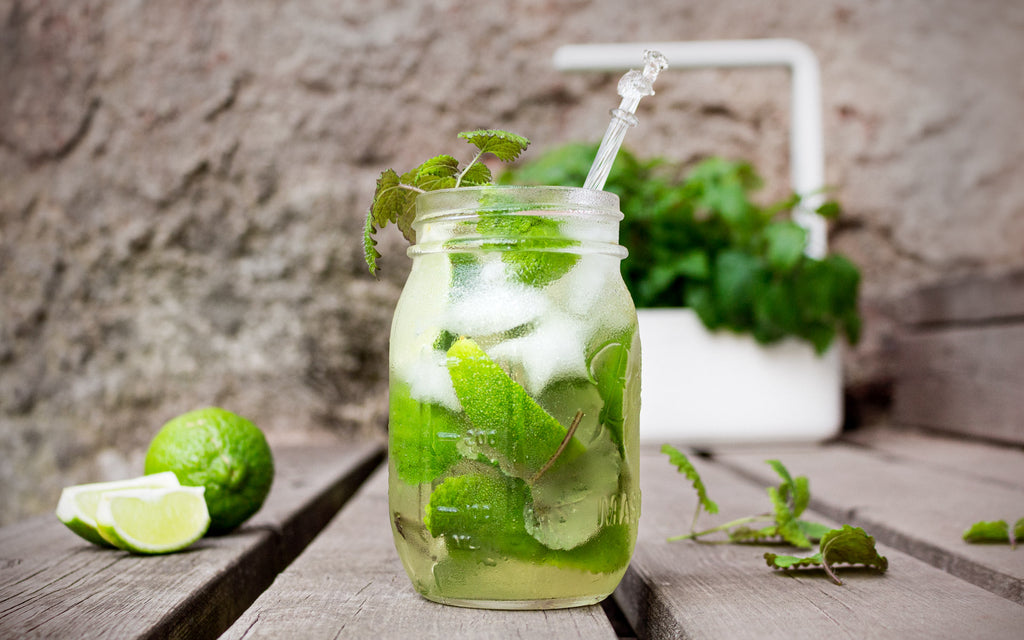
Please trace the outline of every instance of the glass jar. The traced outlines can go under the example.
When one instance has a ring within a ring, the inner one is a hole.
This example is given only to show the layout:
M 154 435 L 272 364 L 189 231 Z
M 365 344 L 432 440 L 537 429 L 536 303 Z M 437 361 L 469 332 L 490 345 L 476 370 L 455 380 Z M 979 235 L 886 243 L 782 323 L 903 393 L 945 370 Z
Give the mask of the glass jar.
M 560 608 L 598 603 L 615 589 L 627 567 L 635 543 L 639 513 L 638 440 L 640 349 L 635 310 L 618 268 L 627 251 L 618 244 L 618 197 L 607 192 L 563 187 L 476 187 L 429 192 L 418 196 L 412 269 L 394 315 L 390 347 L 389 500 L 394 541 L 404 566 L 416 589 L 429 600 L 462 606 L 513 609 Z

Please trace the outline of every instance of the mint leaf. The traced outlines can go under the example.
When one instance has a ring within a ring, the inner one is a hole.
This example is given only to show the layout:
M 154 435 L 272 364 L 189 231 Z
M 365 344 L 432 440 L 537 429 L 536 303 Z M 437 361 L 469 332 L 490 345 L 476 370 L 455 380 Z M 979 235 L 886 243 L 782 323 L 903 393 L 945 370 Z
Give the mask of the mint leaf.
M 815 210 L 818 214 L 827 219 L 836 219 L 842 212 L 841 205 L 835 201 L 826 201 Z
M 536 216 L 504 215 L 500 212 L 482 212 L 476 230 L 486 238 L 495 238 L 498 242 L 484 241 L 481 249 L 506 248 L 510 239 L 516 239 L 515 251 L 503 251 L 501 257 L 510 276 L 519 282 L 536 287 L 542 287 L 559 278 L 570 270 L 580 258 L 579 254 L 560 251 L 559 250 L 579 245 L 579 241 L 566 238 L 561 232 L 561 223 L 557 220 Z
M 788 272 L 795 268 L 803 255 L 807 240 L 807 231 L 792 221 L 786 221 L 769 224 L 764 230 L 767 247 L 766 252 L 768 263 L 774 268 L 782 272 Z
M 480 154 L 491 153 L 504 162 L 510 162 L 514 160 L 529 146 L 530 142 L 527 138 L 506 131 L 496 130 L 477 130 L 458 133 L 458 136 L 474 145 L 480 150 Z
M 809 549 L 812 545 L 798 525 L 797 520 L 787 501 L 778 488 L 770 486 L 767 491 L 774 507 L 774 512 L 778 534 L 785 540 L 795 546 Z
M 370 273 L 375 275 L 377 267 L 376 260 L 382 256 L 376 248 L 377 242 L 373 236 L 377 229 L 372 215 L 368 215 L 365 222 L 364 228 L 363 239 L 364 257 L 369 269 Z
M 668 444 L 664 444 L 661 448 L 661 452 L 668 455 L 670 463 L 677 467 L 678 471 L 691 481 L 693 488 L 697 491 L 698 497 L 698 502 L 697 513 L 702 507 L 708 514 L 717 514 L 719 509 L 717 504 L 709 499 L 706 488 L 698 472 L 693 466 L 686 455 L 679 451 L 675 448 Z
M 401 175 L 392 169 L 386 169 L 380 174 L 364 228 L 363 246 L 365 259 L 370 272 L 375 275 L 378 269 L 377 259 L 381 257 L 376 248 L 375 233 L 389 224 L 396 224 L 408 242 L 415 243 L 416 237 L 412 224 L 414 220 L 416 198 L 420 193 L 461 186 L 477 186 L 492 183 L 491 169 L 478 161 L 483 154 L 490 153 L 505 161 L 512 161 L 530 144 L 527 139 L 516 134 L 498 130 L 461 132 L 458 136 L 476 145 L 479 151 L 466 167 L 460 170 L 458 160 L 453 156 L 444 154 L 433 157 L 415 168 Z
M 835 583 L 841 585 L 842 583 L 834 573 L 833 567 L 837 565 L 861 565 L 874 568 L 881 572 L 887 571 L 888 559 L 877 553 L 874 537 L 868 535 L 862 528 L 845 525 L 840 529 L 832 529 L 822 537 L 818 553 L 807 557 L 801 557 L 765 552 L 764 557 L 769 567 L 781 569 L 821 566 Z
M 620 452 L 624 454 L 623 435 L 624 423 L 623 404 L 629 360 L 629 348 L 624 344 L 617 342 L 610 342 L 601 348 L 593 357 L 588 365 L 588 369 L 596 384 L 597 390 L 602 402 L 602 408 L 599 415 L 599 421 L 607 428 L 612 439 L 618 447 Z
M 980 521 L 973 524 L 963 535 L 963 539 L 969 543 L 997 543 L 1010 544 L 1012 548 L 1016 548 L 1016 544 L 1024 538 L 1024 517 L 1015 522 L 1012 532 L 1006 520 L 992 521 Z
M 492 175 L 490 169 L 484 164 L 479 162 L 475 162 L 467 168 L 462 177 L 461 186 L 478 186 L 487 185 L 492 183 Z

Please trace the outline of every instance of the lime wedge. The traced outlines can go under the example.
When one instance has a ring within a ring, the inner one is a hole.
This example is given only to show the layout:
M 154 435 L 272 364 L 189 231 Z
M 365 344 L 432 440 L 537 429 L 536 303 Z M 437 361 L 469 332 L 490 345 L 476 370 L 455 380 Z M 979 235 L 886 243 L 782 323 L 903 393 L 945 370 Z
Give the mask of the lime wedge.
M 56 511 L 57 518 L 76 534 L 94 544 L 109 547 L 110 543 L 103 538 L 97 530 L 96 513 L 101 494 L 110 491 L 129 489 L 171 487 L 179 486 L 179 482 L 173 472 L 165 472 L 124 480 L 84 484 L 63 488 Z
M 103 537 L 114 546 L 136 553 L 145 554 L 158 554 L 174 552 L 189 546 L 205 534 L 210 524 L 210 516 L 204 496 L 205 487 L 182 487 L 150 489 L 129 489 L 103 493 L 100 498 L 96 516 L 98 530 Z
M 568 430 L 556 420 L 531 398 L 523 387 L 518 384 L 471 339 L 462 337 L 452 345 L 448 352 L 448 367 L 457 397 L 473 428 L 459 445 L 469 450 L 462 452 L 468 456 L 482 455 L 495 462 L 507 474 L 529 481 L 558 452 Z M 585 448 L 574 436 L 559 455 L 555 464 L 559 466 L 582 454 Z

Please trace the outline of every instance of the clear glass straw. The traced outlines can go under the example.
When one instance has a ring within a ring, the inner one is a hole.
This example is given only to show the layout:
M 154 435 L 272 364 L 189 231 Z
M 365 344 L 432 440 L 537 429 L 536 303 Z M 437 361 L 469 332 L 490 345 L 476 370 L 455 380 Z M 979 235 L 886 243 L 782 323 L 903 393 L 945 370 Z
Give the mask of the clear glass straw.
M 603 188 L 622 142 L 628 128 L 637 124 L 635 111 L 642 96 L 654 95 L 653 84 L 658 74 L 668 66 L 667 60 L 661 53 L 651 50 L 645 50 L 643 55 L 644 63 L 643 71 L 629 70 L 618 82 L 618 92 L 622 99 L 619 107 L 611 110 L 612 118 L 587 177 L 584 188 L 599 190 Z

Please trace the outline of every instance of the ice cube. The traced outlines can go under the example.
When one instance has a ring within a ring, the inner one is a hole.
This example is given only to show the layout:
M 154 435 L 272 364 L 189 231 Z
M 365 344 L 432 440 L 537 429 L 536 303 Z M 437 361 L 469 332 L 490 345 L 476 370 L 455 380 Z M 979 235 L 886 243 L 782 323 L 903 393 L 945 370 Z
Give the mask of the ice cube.
M 447 366 L 445 353 L 439 350 L 432 350 L 422 352 L 421 357 L 405 361 L 403 369 L 397 372 L 399 378 L 407 382 L 410 390 L 410 396 L 414 399 L 427 404 L 437 404 L 457 412 L 461 412 L 461 406 L 457 398 Z
M 585 351 L 580 321 L 565 314 L 551 312 L 536 322 L 534 330 L 524 336 L 501 342 L 488 349 L 488 354 L 494 359 L 505 364 L 521 374 L 515 376 L 533 397 L 537 397 L 553 380 L 587 378 L 588 374 L 585 359 Z
M 504 263 L 499 260 L 486 260 L 471 286 L 464 290 L 455 290 L 445 316 L 444 326 L 454 333 L 474 337 L 498 334 L 530 323 L 543 315 L 549 306 L 548 298 L 536 288 L 509 280 L 507 276 Z

